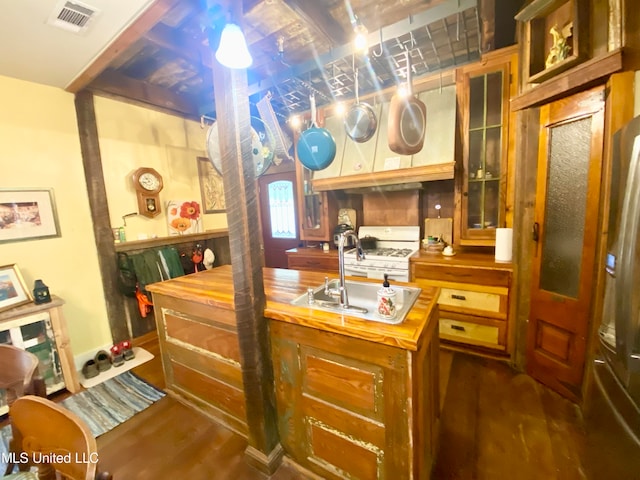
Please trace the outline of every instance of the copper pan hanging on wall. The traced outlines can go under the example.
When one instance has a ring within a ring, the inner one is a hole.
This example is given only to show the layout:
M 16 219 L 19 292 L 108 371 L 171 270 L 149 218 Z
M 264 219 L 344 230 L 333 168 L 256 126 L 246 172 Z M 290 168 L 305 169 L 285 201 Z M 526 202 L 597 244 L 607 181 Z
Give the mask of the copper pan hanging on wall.
M 411 75 L 411 66 L 409 50 L 407 48 L 406 52 L 407 74 L 407 90 L 406 95 L 394 94 L 390 102 L 388 124 L 388 141 L 389 149 L 395 153 L 406 155 L 412 155 L 419 152 L 423 148 L 426 126 L 426 106 L 423 102 L 413 95 Z

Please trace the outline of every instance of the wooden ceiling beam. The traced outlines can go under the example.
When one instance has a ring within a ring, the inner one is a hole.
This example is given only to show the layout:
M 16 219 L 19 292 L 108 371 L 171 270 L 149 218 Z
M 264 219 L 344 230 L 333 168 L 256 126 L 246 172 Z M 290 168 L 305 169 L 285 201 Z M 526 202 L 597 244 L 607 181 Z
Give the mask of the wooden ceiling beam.
M 122 34 L 118 36 L 110 46 L 100 54 L 96 60 L 67 86 L 65 90 L 72 93 L 76 93 L 85 88 L 104 71 L 105 71 L 114 60 L 137 41 L 146 33 L 152 29 L 166 14 L 182 0 L 157 0 L 134 21 Z
M 179 115 L 187 118 L 196 119 L 200 117 L 198 104 L 196 100 L 175 93 L 167 89 L 125 76 L 111 69 L 107 69 L 86 88 L 92 91 L 112 97 L 124 99 L 131 103 L 149 107 L 155 107 L 162 111 Z

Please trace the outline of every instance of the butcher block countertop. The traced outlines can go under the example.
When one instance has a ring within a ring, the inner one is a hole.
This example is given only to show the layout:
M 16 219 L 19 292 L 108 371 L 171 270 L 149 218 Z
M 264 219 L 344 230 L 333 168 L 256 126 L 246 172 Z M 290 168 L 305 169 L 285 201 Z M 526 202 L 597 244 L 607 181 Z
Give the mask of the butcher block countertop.
M 335 333 L 413 351 L 417 350 L 429 329 L 429 323 L 438 321 L 436 300 L 440 289 L 432 287 L 423 288 L 420 296 L 403 322 L 397 325 L 369 321 L 346 315 L 315 310 L 305 307 L 291 305 L 291 301 L 306 292 L 309 286 L 317 286 L 323 284 L 326 273 L 281 269 L 263 268 L 263 274 L 266 298 L 266 307 L 264 313 L 266 318 Z M 146 286 L 151 293 L 176 297 L 188 301 L 233 310 L 233 282 L 231 264 Z M 354 280 L 376 283 L 381 281 L 353 277 Z

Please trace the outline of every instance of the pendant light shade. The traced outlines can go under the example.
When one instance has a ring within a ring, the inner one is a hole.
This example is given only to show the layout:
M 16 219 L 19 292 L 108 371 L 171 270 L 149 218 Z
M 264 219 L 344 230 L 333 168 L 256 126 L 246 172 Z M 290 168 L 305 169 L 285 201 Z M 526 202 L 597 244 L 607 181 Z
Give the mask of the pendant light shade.
M 216 52 L 215 56 L 219 63 L 229 68 L 238 69 L 248 68 L 252 63 L 252 58 L 249 52 L 243 32 L 237 24 L 229 23 L 225 25 L 221 35 L 219 46 Z

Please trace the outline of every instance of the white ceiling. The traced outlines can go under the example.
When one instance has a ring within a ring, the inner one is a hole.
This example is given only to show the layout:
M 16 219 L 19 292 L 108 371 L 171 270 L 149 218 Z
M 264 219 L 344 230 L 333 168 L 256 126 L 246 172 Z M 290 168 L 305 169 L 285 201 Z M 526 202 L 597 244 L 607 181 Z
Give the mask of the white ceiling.
M 98 55 L 136 18 L 148 7 L 152 4 L 154 0 L 67 0 L 98 11 L 83 33 L 75 33 L 47 24 L 51 14 L 65 4 L 65 0 L 15 0 L 3 1 L 0 11 L 0 75 L 62 88 L 68 85 L 89 66 Z

